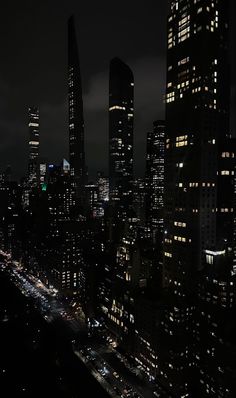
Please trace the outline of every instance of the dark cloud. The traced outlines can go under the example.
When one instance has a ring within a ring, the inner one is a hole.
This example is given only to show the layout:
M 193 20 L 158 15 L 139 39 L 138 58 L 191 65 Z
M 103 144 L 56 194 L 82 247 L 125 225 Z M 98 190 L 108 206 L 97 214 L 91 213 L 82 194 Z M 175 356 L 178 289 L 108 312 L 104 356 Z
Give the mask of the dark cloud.
M 14 4 L 14 10 L 11 2 L 5 2 L 1 5 L 0 44 L 1 52 L 0 75 L 0 132 L 1 136 L 0 151 L 0 167 L 11 163 L 18 177 L 25 171 L 27 156 L 27 109 L 29 105 L 39 105 L 41 118 L 41 155 L 55 162 L 68 155 L 67 98 L 67 18 L 74 12 L 77 23 L 84 97 L 86 145 L 86 157 L 89 169 L 93 175 L 99 169 L 107 170 L 108 150 L 108 84 L 109 62 L 114 56 L 118 56 L 130 65 L 134 72 L 135 82 L 135 161 L 137 174 L 143 174 L 145 136 L 152 127 L 152 123 L 155 119 L 164 117 L 163 97 L 165 81 L 166 22 L 168 0 L 148 0 L 144 3 L 133 0 L 121 0 L 115 3 L 109 0 L 93 1 L 65 0 L 42 0 L 37 3 L 27 0 Z M 235 89 L 232 93 L 235 102 Z
M 68 159 L 68 155 L 67 118 L 67 104 L 66 100 L 62 102 L 54 104 L 44 103 L 40 108 L 40 115 L 41 125 L 40 129 L 41 135 L 41 151 L 40 149 L 41 156 L 46 158 L 52 162 L 60 160 L 64 157 Z
M 84 96 L 84 105 L 85 111 L 89 112 L 93 112 L 104 111 L 107 109 L 108 105 L 108 74 L 109 72 L 110 71 L 106 70 L 102 73 L 100 73 L 91 77 L 89 81 L 87 92 Z
M 68 16 L 74 12 L 77 22 L 84 96 L 86 136 L 86 159 L 92 174 L 98 169 L 107 169 L 108 141 L 108 84 L 109 62 L 112 57 L 119 56 L 134 69 L 136 87 L 135 94 L 135 133 L 137 148 L 145 139 L 146 131 L 151 128 L 152 120 L 162 114 L 163 106 L 161 100 L 163 89 L 164 75 L 165 29 L 167 0 L 154 1 L 148 0 L 144 6 L 141 2 L 120 0 L 119 4 L 105 0 L 98 2 L 84 2 L 75 0 L 51 1 L 42 0 L 36 4 L 27 0 L 22 3 L 14 5 L 14 14 L 11 4 L 4 2 L 2 13 L 5 17 L 0 25 L 0 44 L 2 51 L 2 60 L 0 66 L 0 124 L 1 134 L 0 157 L 2 166 L 10 162 L 19 175 L 25 171 L 27 159 L 27 109 L 29 105 L 39 105 L 41 124 L 41 155 L 55 162 L 68 154 L 67 106 L 66 102 L 67 90 L 67 46 L 66 39 L 67 29 L 66 25 Z
M 135 104 L 136 126 L 137 129 L 137 124 L 142 123 L 146 130 L 146 131 L 152 127 L 152 122 L 158 118 L 163 118 L 164 114 L 164 107 L 163 100 L 165 85 L 165 57 L 150 57 L 138 60 L 133 64 L 133 68 L 135 76 Z M 139 140 L 143 138 L 143 134 L 138 136 Z
M 152 125 L 154 120 L 164 118 L 164 106 L 163 99 L 165 83 L 165 58 L 163 57 L 151 57 L 138 60 L 134 63 L 133 68 L 135 76 L 135 117 L 134 122 L 135 130 L 134 128 L 135 138 L 134 142 L 135 144 L 135 158 L 136 172 L 138 175 L 142 175 L 144 171 L 144 165 L 146 142 L 146 135 L 148 131 L 152 130 Z

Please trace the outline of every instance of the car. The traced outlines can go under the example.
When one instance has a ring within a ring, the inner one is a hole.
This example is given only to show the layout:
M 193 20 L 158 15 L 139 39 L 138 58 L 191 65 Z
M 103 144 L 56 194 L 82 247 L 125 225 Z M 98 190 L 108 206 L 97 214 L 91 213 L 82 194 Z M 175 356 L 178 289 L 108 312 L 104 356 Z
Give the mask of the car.
M 123 390 L 123 392 L 127 398 L 128 397 L 131 395 L 132 389 L 130 386 L 125 386 L 127 387 Z
M 154 391 L 153 393 L 156 397 L 160 398 L 158 397 L 161 397 L 160 393 L 156 391 Z
M 124 392 L 123 395 L 124 393 L 124 397 L 128 398 L 131 397 L 131 393 L 129 392 Z
M 116 376 L 114 377 L 119 378 L 119 376 L 117 372 L 113 372 L 113 376 Z

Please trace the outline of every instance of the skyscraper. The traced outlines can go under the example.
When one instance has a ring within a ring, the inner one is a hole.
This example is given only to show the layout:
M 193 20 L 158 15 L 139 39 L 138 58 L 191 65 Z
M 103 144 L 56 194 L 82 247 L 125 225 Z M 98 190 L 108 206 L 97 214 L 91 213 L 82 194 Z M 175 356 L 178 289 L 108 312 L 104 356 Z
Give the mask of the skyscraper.
M 168 37 L 166 113 L 165 200 L 164 285 L 168 293 L 170 306 L 163 321 L 163 327 L 168 354 L 162 364 L 162 375 L 171 390 L 178 396 L 193 396 L 191 381 L 194 369 L 198 369 L 198 383 L 201 376 L 203 387 L 198 396 L 203 396 L 212 388 L 218 397 L 221 390 L 225 393 L 228 388 L 213 381 L 210 387 L 209 381 L 217 378 L 204 355 L 213 355 L 220 365 L 220 354 L 217 358 L 216 345 L 209 346 L 203 356 L 193 349 L 205 339 L 205 333 L 209 325 L 199 327 L 202 322 L 197 322 L 198 294 L 198 280 L 201 286 L 208 279 L 208 290 L 200 294 L 200 299 L 207 312 L 208 319 L 215 319 L 214 325 L 218 329 L 219 323 L 216 313 L 220 313 L 220 306 L 214 293 L 213 280 L 221 287 L 233 272 L 232 250 L 233 246 L 233 231 L 232 224 L 229 220 L 233 215 L 233 207 L 221 205 L 222 200 L 219 196 L 221 182 L 218 176 L 221 172 L 228 176 L 228 184 L 232 178 L 232 169 L 220 170 L 220 155 L 227 152 L 231 158 L 235 156 L 233 151 L 226 151 L 224 142 L 229 134 L 229 61 L 228 52 L 229 2 L 220 0 L 207 0 L 203 3 L 195 0 L 171 1 L 171 9 L 168 21 Z M 208 382 L 202 377 L 203 372 L 208 373 Z M 215 334 L 218 339 L 222 338 L 220 331 Z M 215 296 L 215 307 L 213 303 L 213 296 Z M 193 342 L 193 335 L 197 340 Z M 213 306 L 209 308 L 210 301 Z
M 110 196 L 110 200 L 117 202 L 118 206 L 125 211 L 132 205 L 132 191 L 133 169 L 133 126 L 134 106 L 133 102 L 134 94 L 134 80 L 132 71 L 125 63 L 118 58 L 111 59 L 110 67 L 109 88 L 109 174 Z
M 29 125 L 28 123 L 29 130 L 29 149 L 28 172 L 28 188 L 32 188 L 38 185 L 39 179 L 39 169 L 38 165 L 39 151 L 39 108 L 37 107 L 30 107 L 28 110 Z
M 163 234 L 163 230 L 164 184 L 164 164 L 165 142 L 165 121 L 155 121 L 153 124 L 153 132 L 147 133 L 147 143 L 146 166 L 146 189 L 147 193 L 146 198 L 146 217 L 147 223 L 152 229 L 155 235 L 158 235 L 160 238 Z
M 71 176 L 74 181 L 74 185 L 80 202 L 83 202 L 85 178 L 86 173 L 84 143 L 84 122 L 83 107 L 82 88 L 79 57 L 74 17 L 73 16 L 69 18 L 68 25 L 68 90 L 69 112 L 69 157 Z
M 193 261 L 191 269 L 186 263 L 186 272 L 192 280 L 194 270 L 201 269 L 204 251 L 207 247 L 215 245 L 216 211 L 213 212 L 216 202 L 217 154 L 220 143 L 229 132 L 229 92 L 228 31 L 227 2 L 207 2 L 206 8 L 202 8 L 194 1 L 186 0 L 181 3 L 172 2 L 168 26 L 168 61 L 166 112 L 167 120 L 166 151 L 166 200 L 165 204 L 167 209 L 166 223 L 167 235 L 179 235 L 182 230 L 186 236 L 186 241 L 179 241 L 167 243 L 166 247 L 179 251 L 179 246 L 183 246 L 184 252 L 192 252 Z M 166 275 L 172 262 L 176 273 L 174 256 L 170 257 L 166 256 Z M 181 267 L 179 271 L 182 276 L 185 267 Z M 187 244 L 182 245 L 176 242 L 184 242 Z M 169 285 L 167 274 L 165 281 Z

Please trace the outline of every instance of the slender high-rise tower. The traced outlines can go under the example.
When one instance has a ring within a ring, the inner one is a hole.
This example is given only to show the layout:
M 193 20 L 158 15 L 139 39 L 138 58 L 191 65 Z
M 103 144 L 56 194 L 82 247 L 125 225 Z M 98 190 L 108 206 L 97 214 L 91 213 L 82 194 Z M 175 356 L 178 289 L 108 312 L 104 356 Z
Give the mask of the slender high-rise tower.
M 79 57 L 74 18 L 73 16 L 69 18 L 68 25 L 68 91 L 69 113 L 69 157 L 71 176 L 79 199 L 81 202 L 84 195 L 85 176 L 86 174 L 85 163 L 84 138 L 84 123 L 83 106 L 82 89 L 80 69 Z
M 39 150 L 39 108 L 37 107 L 29 107 L 28 112 L 29 125 L 28 123 L 29 131 L 29 149 L 28 172 L 28 187 L 31 188 L 36 187 L 39 181 L 39 170 L 38 166 Z
M 165 142 L 165 122 L 160 120 L 153 122 L 153 132 L 149 132 L 147 135 L 146 170 L 146 220 L 148 224 L 152 229 L 154 235 L 158 235 L 162 241 L 163 229 L 163 223 L 164 179 L 164 164 Z
M 116 202 L 125 212 L 132 204 L 132 191 L 133 169 L 133 114 L 134 80 L 132 71 L 125 63 L 118 58 L 111 59 L 110 68 L 109 91 L 109 173 L 110 195 L 110 199 Z

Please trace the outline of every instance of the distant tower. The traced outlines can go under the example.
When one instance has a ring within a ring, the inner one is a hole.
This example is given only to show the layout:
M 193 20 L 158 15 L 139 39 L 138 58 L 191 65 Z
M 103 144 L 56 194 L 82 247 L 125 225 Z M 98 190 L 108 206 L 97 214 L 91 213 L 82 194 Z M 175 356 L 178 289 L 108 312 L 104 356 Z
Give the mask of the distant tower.
M 37 107 L 31 107 L 28 109 L 29 127 L 29 149 L 28 172 L 28 182 L 30 189 L 38 185 L 39 179 L 38 161 L 39 155 L 39 108 Z
M 146 170 L 146 188 L 147 192 L 146 201 L 146 218 L 147 222 L 152 229 L 157 234 L 161 237 L 163 233 L 163 211 L 164 203 L 163 205 L 164 197 L 164 164 L 165 142 L 165 122 L 158 120 L 153 123 L 153 132 L 148 133 L 147 138 Z
M 105 202 L 109 200 L 109 178 L 105 176 L 103 172 L 98 172 L 97 175 L 97 181 L 98 189 L 99 199 L 101 202 Z
M 83 106 L 82 89 L 80 69 L 79 56 L 78 49 L 75 26 L 74 18 L 73 16 L 69 18 L 68 25 L 68 90 L 69 112 L 69 158 L 71 174 L 72 178 L 74 178 L 74 183 L 78 197 L 81 203 L 84 195 L 84 189 L 86 174 L 84 143 L 84 125 Z
M 120 207 L 126 210 L 132 205 L 132 192 L 133 170 L 133 116 L 134 80 L 132 71 L 127 65 L 118 58 L 111 59 L 110 68 L 109 91 L 109 173 L 110 195 L 110 199 L 117 202 Z

